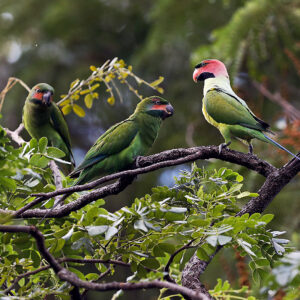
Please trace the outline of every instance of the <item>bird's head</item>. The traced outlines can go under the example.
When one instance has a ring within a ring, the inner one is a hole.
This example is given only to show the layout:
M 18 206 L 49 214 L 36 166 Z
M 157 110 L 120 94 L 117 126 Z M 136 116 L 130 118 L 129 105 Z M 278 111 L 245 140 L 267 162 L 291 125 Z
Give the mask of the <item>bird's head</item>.
M 173 115 L 174 111 L 174 110 L 171 104 L 166 100 L 158 96 L 152 96 L 142 100 L 137 106 L 135 112 L 143 112 L 148 114 L 152 116 L 160 118 L 164 120 L 164 119 Z
M 195 68 L 193 75 L 193 79 L 195 82 L 202 81 L 207 80 L 205 79 L 212 78 L 221 77 L 221 76 L 229 78 L 227 70 L 225 66 L 221 61 L 214 59 L 207 59 L 196 65 Z
M 49 85 L 45 83 L 39 83 L 33 87 L 29 93 L 28 98 L 31 102 L 45 106 L 50 106 L 53 100 L 54 88 Z

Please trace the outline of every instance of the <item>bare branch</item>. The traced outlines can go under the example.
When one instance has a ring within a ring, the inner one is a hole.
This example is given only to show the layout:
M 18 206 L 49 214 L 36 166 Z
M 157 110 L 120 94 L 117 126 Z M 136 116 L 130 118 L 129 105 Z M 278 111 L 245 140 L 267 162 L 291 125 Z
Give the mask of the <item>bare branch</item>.
M 263 95 L 271 101 L 276 103 L 282 107 L 286 114 L 287 115 L 293 120 L 299 120 L 300 118 L 300 111 L 292 105 L 279 93 L 278 92 L 274 94 L 269 91 L 264 85 L 259 83 L 255 81 L 252 81 L 253 86 Z
M 130 267 L 130 264 L 126 263 L 122 261 L 114 260 L 93 259 L 77 259 L 65 257 L 57 259 L 58 264 L 59 263 L 68 263 L 66 262 L 85 264 L 96 264 L 94 263 L 110 264 L 122 266 L 126 267 Z M 52 267 L 50 265 L 46 265 L 37 269 L 21 274 L 15 278 L 15 279 L 11 286 L 4 290 L 4 293 L 7 294 L 11 291 L 22 278 L 25 278 L 30 276 L 48 269 Z M 100 275 L 102 279 L 104 277 L 104 273 Z
M 6 85 L 2 91 L 1 90 L 0 97 L 0 112 L 1 112 L 4 102 L 6 95 L 8 92 L 8 91 L 12 89 L 16 83 L 18 83 L 22 86 L 23 86 L 29 93 L 30 89 L 26 84 L 26 83 L 19 79 L 14 77 L 10 77 Z
M 63 188 L 62 183 L 62 179 L 60 171 L 57 165 L 54 160 L 52 160 L 49 162 L 49 166 L 53 174 L 54 182 L 57 189 L 61 189 Z
M 13 212 L 14 217 L 21 217 L 25 218 L 36 217 L 62 217 L 67 215 L 71 212 L 79 209 L 91 202 L 109 195 L 117 194 L 126 188 L 132 181 L 136 175 L 150 172 L 164 167 L 173 166 L 201 159 L 218 158 L 222 160 L 235 163 L 246 167 L 257 172 L 263 176 L 267 176 L 277 169 L 268 163 L 260 159 L 256 156 L 228 149 L 224 149 L 220 154 L 217 146 L 204 146 L 185 149 L 183 148 L 168 150 L 160 153 L 145 157 L 139 157 L 138 165 L 142 167 L 131 170 L 128 170 L 109 175 L 87 184 L 63 189 L 52 192 L 35 194 L 38 198 L 29 203 L 16 212 Z M 66 194 L 70 194 L 76 191 L 81 191 L 89 189 L 101 184 L 117 178 L 122 178 L 113 184 L 94 190 L 88 194 L 83 195 L 76 200 L 62 206 L 58 209 L 39 209 L 29 210 L 30 208 L 43 201 L 58 195 Z
M 7 128 L 4 128 L 5 131 L 10 138 L 20 146 L 24 143 L 25 143 L 25 140 L 21 137 L 19 136 L 20 132 L 24 129 L 24 125 L 21 123 L 15 131 L 11 131 Z
M 22 212 L 43 201 L 59 195 L 66 194 L 92 189 L 99 185 L 115 179 L 142 174 L 166 167 L 173 166 L 197 160 L 198 159 L 204 159 L 217 158 L 226 161 L 235 163 L 257 172 L 265 177 L 276 169 L 275 167 L 253 155 L 243 153 L 225 148 L 220 154 L 217 146 L 200 146 L 202 147 L 182 148 L 169 150 L 156 154 L 144 157 L 140 157 L 138 162 L 139 168 L 135 163 L 135 169 L 123 171 L 106 176 L 89 183 L 82 185 L 75 186 L 47 193 L 32 194 L 32 196 L 36 196 L 40 197 L 34 200 L 34 204 L 29 203 L 26 207 L 22 208 Z
M 164 277 L 164 279 L 170 282 L 171 282 L 175 283 L 174 279 L 172 279 L 169 273 L 169 268 L 177 254 L 186 249 L 193 247 L 193 246 L 190 245 L 196 240 L 194 239 L 193 239 L 190 241 L 185 245 L 184 245 L 173 253 L 170 257 L 164 269 L 164 272 L 167 273 Z

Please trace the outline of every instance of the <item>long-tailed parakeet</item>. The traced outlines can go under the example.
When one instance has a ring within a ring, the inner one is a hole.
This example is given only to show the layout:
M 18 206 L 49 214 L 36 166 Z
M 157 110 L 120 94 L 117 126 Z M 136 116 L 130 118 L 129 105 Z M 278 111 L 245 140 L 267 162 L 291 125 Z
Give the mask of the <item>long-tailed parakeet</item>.
M 253 149 L 251 141 L 254 137 L 262 141 L 270 143 L 287 152 L 298 159 L 300 159 L 288 150 L 268 136 L 266 133 L 272 133 L 269 129 L 269 124 L 256 117 L 247 105 L 246 102 L 235 94 L 231 87 L 228 73 L 226 67 L 221 61 L 214 59 L 207 59 L 196 65 L 193 75 L 193 79 L 195 82 L 204 81 L 204 88 L 203 92 L 204 96 L 203 101 L 203 106 L 202 110 L 205 118 L 208 122 L 217 128 L 225 139 L 225 143 L 220 145 L 220 151 L 231 143 L 231 137 L 235 137 L 246 142 L 249 146 L 249 152 L 252 153 Z

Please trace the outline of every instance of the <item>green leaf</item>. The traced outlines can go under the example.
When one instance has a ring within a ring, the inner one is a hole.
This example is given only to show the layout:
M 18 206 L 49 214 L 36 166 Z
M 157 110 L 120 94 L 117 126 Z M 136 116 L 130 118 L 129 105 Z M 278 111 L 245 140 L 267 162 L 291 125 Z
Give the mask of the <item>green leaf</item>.
M 156 246 L 160 247 L 161 250 L 167 253 L 171 253 L 170 254 L 174 253 L 175 249 L 175 246 L 171 244 L 167 243 L 160 243 Z
M 65 153 L 61 150 L 55 147 L 48 147 L 47 151 L 47 155 L 54 158 L 61 158 L 65 156 Z
M 207 254 L 204 249 L 200 248 L 198 248 L 196 254 L 197 252 L 197 256 L 200 260 L 207 261 L 209 260 L 209 256 Z
M 258 269 L 254 269 L 253 273 L 252 274 L 253 278 L 256 283 L 259 283 L 260 279 L 260 275 L 259 274 Z
M 53 253 L 60 251 L 63 247 L 65 243 L 65 240 L 63 239 L 56 239 L 52 245 L 50 249 L 50 252 Z
M 158 269 L 160 267 L 160 263 L 158 262 L 159 261 L 153 258 L 148 258 L 146 259 L 141 261 L 141 264 L 146 267 L 153 269 Z
M 268 260 L 266 259 L 257 259 L 259 260 L 255 260 L 255 264 L 258 266 L 262 266 L 261 267 L 265 266 L 269 266 L 270 264 Z
M 263 222 L 265 222 L 267 224 L 272 221 L 272 220 L 274 217 L 274 215 L 272 214 L 266 214 L 262 216 L 260 220 Z
M 244 192 L 240 193 L 242 194 L 237 195 L 237 197 L 238 199 L 246 197 L 250 195 L 250 192 L 246 191 Z
M 38 143 L 36 139 L 34 137 L 32 140 L 31 138 L 29 145 L 30 143 L 30 148 L 33 149 L 37 149 L 38 147 Z
M 257 270 L 259 275 L 262 280 L 266 279 L 268 277 L 269 273 L 270 272 L 265 271 L 264 269 L 258 268 Z
M 46 137 L 42 137 L 39 141 L 39 151 L 42 153 L 44 153 L 46 150 L 48 143 L 48 139 Z
M 205 219 L 204 220 L 202 216 L 190 216 L 189 218 L 188 216 L 187 222 L 191 224 L 199 227 L 203 227 L 208 225 L 210 224 L 210 220 Z
M 31 163 L 32 165 L 40 168 L 44 168 L 48 165 L 49 159 L 39 154 L 35 154 L 31 157 L 30 161 L 30 165 Z
M 10 178 L 4 177 L 0 177 L 0 184 L 1 188 L 4 188 L 9 190 L 13 192 L 16 190 L 17 186 L 15 180 L 14 180 Z
M 100 276 L 96 273 L 90 273 L 86 275 L 85 278 L 86 280 L 90 281 L 94 281 L 98 279 L 99 277 Z

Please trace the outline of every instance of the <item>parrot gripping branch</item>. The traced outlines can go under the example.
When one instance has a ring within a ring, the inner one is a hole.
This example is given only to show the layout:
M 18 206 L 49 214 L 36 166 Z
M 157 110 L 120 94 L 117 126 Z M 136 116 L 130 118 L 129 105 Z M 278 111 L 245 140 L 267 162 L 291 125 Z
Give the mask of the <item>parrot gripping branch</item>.
M 219 155 L 219 148 L 216 146 L 200 146 L 202 147 L 182 148 L 169 150 L 156 154 L 144 157 L 139 157 L 138 164 L 140 168 L 133 169 L 120 172 L 106 176 L 89 183 L 68 188 L 57 190 L 53 192 L 34 194 L 37 198 L 19 210 L 13 213 L 14 217 L 42 217 L 47 214 L 47 218 L 54 217 L 62 217 L 67 215 L 72 211 L 76 210 L 97 199 L 105 197 L 109 195 L 116 194 L 120 192 L 130 184 L 136 175 L 146 173 L 166 167 L 173 166 L 201 159 L 217 158 L 229 162 L 235 163 L 248 168 L 266 177 L 271 173 L 275 171 L 275 167 L 253 155 L 246 154 L 225 148 Z M 81 196 L 77 200 L 65 205 L 61 206 L 59 210 L 50 211 L 46 209 L 42 209 L 28 210 L 32 207 L 43 201 L 59 195 L 69 194 L 94 188 L 99 185 L 118 178 L 123 180 L 117 182 L 95 190 L 89 194 Z M 125 184 L 125 178 L 132 178 Z
M 174 292 L 179 293 L 192 299 L 199 300 L 205 300 L 209 299 L 207 296 L 199 292 L 191 290 L 187 288 L 173 283 L 156 280 L 145 282 L 139 282 L 135 283 L 127 282 L 121 283 L 123 282 L 98 283 L 90 282 L 79 279 L 76 275 L 63 267 L 59 264 L 59 260 L 55 259 L 45 246 L 45 240 L 43 234 L 34 226 L 5 225 L 0 225 L 0 232 L 21 233 L 26 233 L 30 235 L 35 238 L 38 250 L 43 257 L 49 264 L 56 274 L 61 280 L 68 282 L 75 287 L 71 292 L 79 295 L 79 288 L 84 288 L 90 290 L 102 291 L 117 290 L 121 289 L 124 290 L 150 289 L 157 288 L 166 288 Z M 77 259 L 72 261 L 77 262 Z

